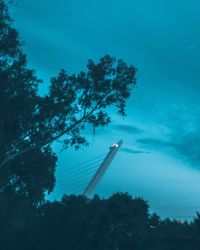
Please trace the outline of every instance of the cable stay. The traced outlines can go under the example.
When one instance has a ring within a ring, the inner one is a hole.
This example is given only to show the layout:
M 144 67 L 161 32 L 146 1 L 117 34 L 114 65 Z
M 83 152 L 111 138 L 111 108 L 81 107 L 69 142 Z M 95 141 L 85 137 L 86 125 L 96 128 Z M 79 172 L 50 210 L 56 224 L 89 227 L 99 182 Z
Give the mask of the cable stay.
M 60 190 L 65 191 L 71 189 L 72 187 L 76 187 L 82 185 L 83 183 L 83 187 L 84 186 L 89 183 L 89 182 L 91 179 L 93 175 L 89 175 L 91 176 L 86 176 L 81 179 L 81 181 L 77 182 L 71 182 L 70 184 L 70 182 L 59 184 L 55 189 L 55 191 L 62 191 Z
M 105 155 L 105 153 L 98 155 L 84 162 L 77 164 L 73 166 L 68 167 L 70 168 L 67 167 L 67 168 L 68 171 L 73 170 L 78 168 L 76 167 L 91 165 L 89 164 L 99 158 L 102 158 L 99 160 L 102 160 Z M 56 173 L 58 174 L 58 178 L 60 174 L 62 177 L 63 173 Z
M 83 172 L 81 175 L 75 176 L 74 177 L 69 179 L 67 178 L 64 180 L 59 181 L 58 185 L 61 186 L 61 185 L 65 185 L 65 183 L 68 184 L 82 182 L 82 180 L 83 180 L 88 177 L 92 177 L 94 175 L 95 171 L 95 169 L 97 169 L 99 165 L 97 165 L 96 168 L 89 171 L 86 171 L 88 172 L 84 174 Z
M 73 176 L 70 177 L 66 176 L 66 177 L 61 179 L 58 183 L 60 184 L 64 183 L 77 182 L 75 181 L 80 180 L 85 177 L 84 176 L 88 175 L 86 176 L 90 175 L 94 175 L 94 174 L 99 166 L 99 164 L 90 169 L 86 170 L 86 171 L 79 174 L 77 174 Z
M 68 178 L 70 178 L 80 173 L 84 173 L 88 170 L 96 168 L 96 166 L 99 166 L 102 161 L 102 160 L 103 159 L 99 160 L 91 164 L 85 165 L 86 166 L 81 166 L 77 169 L 73 171 L 70 171 L 72 172 L 67 171 L 64 173 L 59 177 L 56 177 L 60 180 L 61 180 L 67 177 Z

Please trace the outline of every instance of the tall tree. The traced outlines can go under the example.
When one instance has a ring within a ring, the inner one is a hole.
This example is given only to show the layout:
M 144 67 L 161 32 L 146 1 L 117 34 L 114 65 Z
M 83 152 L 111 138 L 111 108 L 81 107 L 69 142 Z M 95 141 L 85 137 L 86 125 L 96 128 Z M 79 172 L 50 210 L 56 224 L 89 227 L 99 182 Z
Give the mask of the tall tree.
M 40 81 L 36 78 L 34 71 L 27 68 L 26 63 L 26 57 L 21 48 L 21 43 L 18 37 L 18 32 L 12 26 L 12 21 L 8 13 L 7 5 L 1 0 L 0 3 L 0 114 L 1 118 L 0 123 L 0 160 L 1 164 L 0 173 L 0 198 L 4 200 L 1 204 L 6 204 L 12 194 L 23 195 L 30 198 L 32 202 L 34 202 L 42 199 L 45 190 L 52 191 L 54 180 L 54 172 L 56 160 L 56 156 L 52 153 L 51 149 L 47 147 L 45 149 L 37 148 L 23 156 L 19 153 L 33 144 L 26 135 L 31 129 L 33 124 L 33 118 L 39 97 L 37 93 L 37 88 Z M 19 155 L 16 158 L 11 161 L 13 155 Z
M 56 161 L 56 157 L 53 153 L 51 147 L 52 143 L 56 141 L 61 141 L 64 147 L 74 146 L 77 148 L 83 144 L 87 144 L 87 139 L 81 134 L 85 127 L 89 125 L 94 129 L 99 126 L 105 126 L 110 123 L 111 118 L 107 111 L 108 106 L 116 106 L 120 115 L 125 116 L 126 99 L 130 96 L 132 88 L 136 82 L 135 74 L 136 70 L 133 66 L 129 66 L 122 60 L 117 60 L 113 57 L 106 55 L 96 63 L 89 59 L 87 66 L 87 71 L 76 74 L 68 74 L 64 69 L 60 70 L 59 74 L 51 79 L 49 86 L 48 94 L 44 96 L 38 95 L 38 86 L 41 81 L 37 77 L 34 70 L 28 68 L 26 58 L 23 52 L 18 33 L 12 26 L 12 21 L 9 16 L 7 6 L 3 0 L 0 0 L 0 113 L 1 117 L 0 128 L 0 190 L 10 190 L 31 197 L 35 200 L 41 199 L 46 189 L 49 193 L 52 189 L 54 184 L 54 174 Z

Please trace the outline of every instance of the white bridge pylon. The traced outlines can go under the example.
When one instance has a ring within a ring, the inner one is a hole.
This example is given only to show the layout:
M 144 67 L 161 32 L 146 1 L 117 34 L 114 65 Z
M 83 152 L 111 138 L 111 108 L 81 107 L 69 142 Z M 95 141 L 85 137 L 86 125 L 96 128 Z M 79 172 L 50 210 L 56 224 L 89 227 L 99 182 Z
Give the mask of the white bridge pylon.
M 118 143 L 114 144 L 110 147 L 110 151 L 108 153 L 100 166 L 86 188 L 83 193 L 83 195 L 87 197 L 91 197 L 91 196 L 94 192 L 97 186 L 106 172 L 114 158 L 115 157 L 123 142 L 121 139 Z

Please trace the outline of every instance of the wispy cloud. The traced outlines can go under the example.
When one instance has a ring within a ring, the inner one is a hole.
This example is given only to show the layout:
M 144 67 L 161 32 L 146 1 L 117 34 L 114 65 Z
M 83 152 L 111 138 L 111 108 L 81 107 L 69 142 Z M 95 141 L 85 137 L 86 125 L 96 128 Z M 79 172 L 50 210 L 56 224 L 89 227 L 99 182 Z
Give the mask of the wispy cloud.
M 145 151 L 143 150 L 130 148 L 126 147 L 122 147 L 121 151 L 124 152 L 132 154 L 138 154 L 151 153 L 149 151 Z
M 186 131 L 179 133 L 179 131 L 177 131 L 169 136 L 168 135 L 168 140 L 166 140 L 158 138 L 149 137 L 141 138 L 137 140 L 137 143 L 144 148 L 151 150 L 157 150 L 163 152 L 169 153 L 172 157 L 181 159 L 185 162 L 189 163 L 192 166 L 199 167 L 200 169 L 200 127 L 198 131 L 198 129 L 193 131 Z
M 144 130 L 142 130 L 142 129 L 138 127 L 133 125 L 123 124 L 118 124 L 114 126 L 114 129 L 119 130 L 126 133 L 131 134 L 140 134 L 144 132 Z

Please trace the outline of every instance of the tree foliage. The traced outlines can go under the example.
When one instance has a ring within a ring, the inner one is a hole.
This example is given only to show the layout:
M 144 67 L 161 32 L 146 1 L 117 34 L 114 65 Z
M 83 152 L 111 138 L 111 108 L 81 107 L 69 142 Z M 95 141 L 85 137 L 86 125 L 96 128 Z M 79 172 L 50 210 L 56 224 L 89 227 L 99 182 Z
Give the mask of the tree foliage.
M 22 43 L 17 30 L 13 27 L 12 20 L 9 15 L 7 4 L 4 0 L 0 0 L 0 118 L 0 213 L 1 239 L 5 244 L 3 249 L 7 249 L 10 242 L 14 242 L 22 232 L 28 230 L 24 225 L 31 224 L 34 212 L 44 201 L 45 193 L 52 191 L 55 184 L 55 172 L 57 157 L 52 149 L 52 143 L 60 141 L 65 149 L 66 147 L 73 146 L 77 149 L 82 145 L 87 145 L 87 138 L 83 137 L 83 132 L 86 126 L 94 130 L 100 126 L 105 126 L 109 124 L 111 120 L 107 109 L 111 106 L 116 107 L 120 115 L 125 116 L 126 99 L 130 96 L 131 90 L 136 82 L 135 76 L 136 70 L 133 66 L 129 66 L 122 60 L 117 60 L 113 57 L 106 55 L 97 62 L 89 60 L 87 66 L 87 71 L 76 74 L 69 74 L 62 68 L 57 76 L 52 77 L 49 84 L 45 83 L 49 92 L 44 96 L 39 95 L 38 88 L 42 82 L 37 76 L 35 70 L 27 68 L 27 60 L 22 48 Z
M 190 222 L 166 219 L 161 219 L 158 215 L 149 213 L 149 205 L 142 198 L 132 198 L 129 194 L 117 193 L 106 199 L 102 199 L 96 195 L 92 200 L 82 196 L 64 196 L 62 201 L 47 202 L 38 208 L 33 210 L 25 210 L 26 220 L 16 224 L 13 231 L 7 231 L 2 232 L 2 226 L 0 229 L 0 248 L 8 250 L 18 249 L 23 250 L 29 249 L 34 250 L 52 250 L 57 249 L 80 250 L 91 250 L 95 249 L 100 250 L 106 250 L 110 249 L 117 250 L 182 250 L 200 250 L 200 218 L 198 213 L 194 220 Z M 28 217 L 27 211 L 31 214 L 31 220 L 29 215 Z
M 62 68 L 57 76 L 51 77 L 50 84 L 46 84 L 49 92 L 44 96 L 38 95 L 38 86 L 42 82 L 36 75 L 35 71 L 27 67 L 27 62 L 26 57 L 22 49 L 22 44 L 17 31 L 13 28 L 11 19 L 9 15 L 7 6 L 3 0 L 0 0 L 0 113 L 1 117 L 0 126 L 0 191 L 2 191 L 5 198 L 7 193 L 11 193 L 27 197 L 31 202 L 36 203 L 43 199 L 45 191 L 51 192 L 55 182 L 55 178 L 54 173 L 57 159 L 52 150 L 52 143 L 57 142 L 61 142 L 64 149 L 72 145 L 77 149 L 82 145 L 87 145 L 87 138 L 82 134 L 86 126 L 94 130 L 100 126 L 106 126 L 112 121 L 107 109 L 111 106 L 115 106 L 120 115 L 125 116 L 126 99 L 130 96 L 132 89 L 136 82 L 136 69 L 132 66 L 127 65 L 123 60 L 118 60 L 107 55 L 102 58 L 96 63 L 89 59 L 86 72 L 81 72 L 78 74 L 69 74 Z
M 0 198 L 2 204 L 7 203 L 7 200 L 14 195 L 27 197 L 33 203 L 42 199 L 45 190 L 51 191 L 54 183 L 54 172 L 56 160 L 56 156 L 52 152 L 51 147 L 41 148 L 37 147 L 32 152 L 28 152 L 25 156 L 19 153 L 34 144 L 27 135 L 28 131 L 31 131 L 33 125 L 34 115 L 38 100 L 37 88 L 40 81 L 37 78 L 34 71 L 27 68 L 26 57 L 21 48 L 21 43 L 17 32 L 12 26 L 12 21 L 8 13 L 7 5 L 1 0 L 0 3 L 0 113 L 1 117 L 0 126 Z

